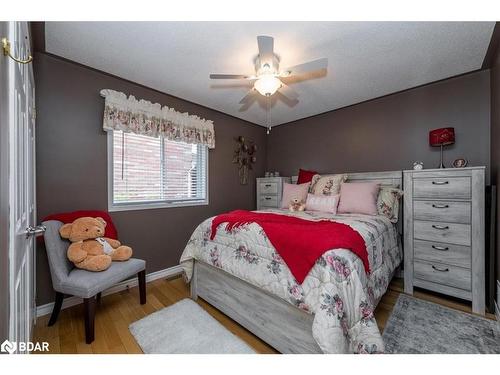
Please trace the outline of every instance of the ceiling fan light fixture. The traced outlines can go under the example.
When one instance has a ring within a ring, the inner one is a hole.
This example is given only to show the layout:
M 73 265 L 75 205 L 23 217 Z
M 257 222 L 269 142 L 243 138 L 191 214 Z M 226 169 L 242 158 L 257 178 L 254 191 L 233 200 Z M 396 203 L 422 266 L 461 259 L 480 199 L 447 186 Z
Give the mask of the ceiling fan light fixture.
M 278 78 L 271 74 L 262 76 L 255 82 L 254 87 L 258 92 L 264 96 L 271 96 L 282 86 L 282 82 Z

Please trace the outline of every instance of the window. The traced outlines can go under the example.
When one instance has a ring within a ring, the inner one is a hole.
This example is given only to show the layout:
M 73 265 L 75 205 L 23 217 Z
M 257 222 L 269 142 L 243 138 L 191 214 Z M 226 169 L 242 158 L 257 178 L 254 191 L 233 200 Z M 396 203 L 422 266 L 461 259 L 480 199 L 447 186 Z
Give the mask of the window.
M 207 146 L 174 141 L 119 131 L 108 131 L 108 187 L 109 211 L 167 207 L 172 207 L 208 204 L 207 179 L 207 168 L 208 150 Z

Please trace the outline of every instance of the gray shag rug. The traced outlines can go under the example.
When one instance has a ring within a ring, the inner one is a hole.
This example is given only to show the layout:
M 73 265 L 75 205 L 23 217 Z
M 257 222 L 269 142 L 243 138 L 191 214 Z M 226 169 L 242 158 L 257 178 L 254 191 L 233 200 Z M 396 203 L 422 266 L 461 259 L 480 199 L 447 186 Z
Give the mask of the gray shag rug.
M 133 323 L 128 328 L 142 349 L 144 353 L 151 354 L 253 354 L 256 352 L 240 339 L 229 331 L 196 303 L 189 299 L 183 299 L 173 305 L 169 306 Z
M 487 354 L 500 353 L 500 330 L 498 326 L 498 322 L 458 311 L 432 303 L 401 294 L 385 327 L 383 335 L 386 353 L 405 354 L 415 353 L 420 354 L 469 354 L 482 353 Z

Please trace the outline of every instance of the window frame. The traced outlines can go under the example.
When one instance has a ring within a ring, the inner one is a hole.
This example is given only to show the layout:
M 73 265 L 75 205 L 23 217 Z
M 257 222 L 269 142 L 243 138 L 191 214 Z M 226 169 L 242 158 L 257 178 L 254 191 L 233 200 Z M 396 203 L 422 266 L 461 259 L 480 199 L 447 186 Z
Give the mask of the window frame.
M 113 158 L 114 148 L 114 131 L 107 131 L 107 167 L 108 211 L 111 212 L 126 211 L 139 210 L 182 207 L 203 206 L 209 205 L 209 151 L 207 146 L 205 146 L 205 159 L 206 161 L 204 171 L 206 177 L 205 186 L 205 199 L 200 199 L 167 201 L 163 200 L 159 201 L 137 202 L 129 203 L 114 203 L 113 197 L 114 189 L 114 162 Z M 199 157 L 201 160 L 201 155 Z

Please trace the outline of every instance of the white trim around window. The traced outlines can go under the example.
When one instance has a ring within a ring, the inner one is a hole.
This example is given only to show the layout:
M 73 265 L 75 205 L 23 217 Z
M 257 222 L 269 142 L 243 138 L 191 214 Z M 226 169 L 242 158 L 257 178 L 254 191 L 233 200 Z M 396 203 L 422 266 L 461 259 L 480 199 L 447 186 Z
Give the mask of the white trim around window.
M 107 175 L 108 205 L 108 212 L 126 211 L 152 209 L 183 207 L 200 206 L 204 206 L 209 204 L 209 152 L 207 147 L 205 147 L 205 159 L 206 161 L 204 166 L 205 182 L 205 199 L 182 200 L 170 201 L 159 201 L 120 203 L 114 203 L 113 198 L 113 186 L 114 182 L 113 173 L 113 144 L 113 131 L 107 131 Z

